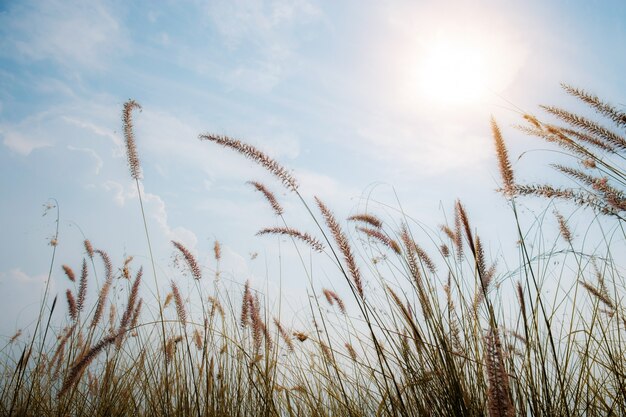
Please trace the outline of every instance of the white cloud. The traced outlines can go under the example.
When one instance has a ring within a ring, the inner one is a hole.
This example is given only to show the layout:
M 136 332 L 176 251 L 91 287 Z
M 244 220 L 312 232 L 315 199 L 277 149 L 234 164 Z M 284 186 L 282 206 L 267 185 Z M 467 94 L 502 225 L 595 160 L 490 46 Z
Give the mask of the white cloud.
M 172 227 L 169 223 L 165 203 L 161 197 L 156 194 L 145 192 L 141 183 L 140 184 L 141 192 L 147 217 L 151 218 L 156 224 L 163 235 L 169 240 L 174 240 L 182 242 L 188 248 L 193 251 L 198 243 L 198 239 L 195 233 L 183 227 Z M 129 183 L 125 186 L 113 180 L 109 180 L 102 183 L 102 187 L 107 191 L 113 193 L 113 200 L 118 206 L 123 207 L 129 201 L 137 199 L 137 190 L 135 182 Z
M 32 284 L 40 284 L 44 283 L 47 279 L 47 275 L 44 274 L 34 275 L 33 276 L 29 275 L 20 268 L 13 268 L 7 271 L 0 272 L 0 283 L 8 284 L 9 283 Z
M 4 54 L 17 54 L 21 57 L 32 61 L 51 60 L 66 68 L 73 68 L 79 66 L 94 69 L 100 69 L 110 65 L 113 58 L 129 48 L 121 27 L 106 3 L 98 1 L 89 2 L 50 0 L 42 2 L 37 1 L 20 3 L 9 8 L 0 21 L 4 28 L 4 39 L 2 43 Z
M 73 151 L 83 152 L 87 154 L 92 157 L 95 161 L 95 165 L 94 167 L 96 176 L 97 175 L 98 175 L 103 166 L 103 162 L 102 158 L 98 155 L 96 151 L 90 148 L 82 148 L 76 147 L 69 145 L 66 149 Z
M 34 150 L 40 148 L 51 146 L 51 143 L 47 142 L 46 140 L 33 138 L 14 131 L 10 132 L 4 132 L 0 131 L 4 137 L 3 144 L 13 151 L 23 156 L 27 156 Z
M 68 123 L 87 130 L 97 135 L 110 139 L 115 146 L 113 153 L 114 157 L 121 157 L 125 155 L 125 146 L 121 137 L 113 131 L 86 120 L 79 119 L 73 116 L 65 116 L 65 115 L 60 118 Z

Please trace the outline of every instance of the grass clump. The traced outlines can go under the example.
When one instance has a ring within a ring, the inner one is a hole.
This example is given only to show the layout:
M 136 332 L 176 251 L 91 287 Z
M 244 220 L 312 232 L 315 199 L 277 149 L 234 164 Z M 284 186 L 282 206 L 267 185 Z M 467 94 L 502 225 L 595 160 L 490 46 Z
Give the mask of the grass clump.
M 491 259 L 466 207 L 458 200 L 451 211 L 453 220 L 417 243 L 418 224 L 404 214 L 395 219 L 399 227 L 390 226 L 374 213 L 351 215 L 344 224 L 317 196 L 311 206 L 301 194 L 294 175 L 265 153 L 243 142 L 224 136 L 205 134 L 199 137 L 234 150 L 264 167 L 300 200 L 318 228 L 305 233 L 287 222 L 277 197 L 259 181 L 248 182 L 264 195 L 282 225 L 261 228 L 259 235 L 280 235 L 292 240 L 297 250 L 312 249 L 311 255 L 334 262 L 337 287 L 328 288 L 315 281 L 305 266 L 309 281 L 309 324 L 301 328 L 286 327 L 272 301 L 247 282 L 229 286 L 217 279 L 209 286 L 195 257 L 181 242 L 172 241 L 174 252 L 183 259 L 191 280 L 173 279 L 168 288 L 161 285 L 152 261 L 156 300 L 142 292 L 143 268 L 135 268 L 128 257 L 117 275 L 108 254 L 87 240 L 79 278 L 68 264 L 60 268 L 66 278 L 68 314 L 65 326 L 51 324 L 50 318 L 58 303 L 55 296 L 47 315 L 48 291 L 33 335 L 26 341 L 20 331 L 4 347 L 0 393 L 1 415 L 290 416 L 412 416 L 433 415 L 496 416 L 535 415 L 539 416 L 616 415 L 626 408 L 625 312 L 623 303 L 624 277 L 618 253 L 623 248 L 625 200 L 624 139 L 618 132 L 626 126 L 624 113 L 584 91 L 564 85 L 565 90 L 597 111 L 612 127 L 559 108 L 542 107 L 559 125 L 525 113 L 523 131 L 561 147 L 575 165 L 553 165 L 576 184 L 570 187 L 518 183 L 501 130 L 493 118 L 491 124 L 504 195 L 511 207 L 519 263 L 500 268 L 497 259 Z M 568 223 L 579 211 L 564 216 L 567 205 L 554 209 L 556 199 L 598 214 L 591 222 L 602 227 L 601 244 L 580 243 Z M 139 191 L 140 169 L 131 120 L 132 110 L 142 108 L 131 100 L 124 105 L 123 120 L 131 174 Z M 547 198 L 547 207 L 526 225 L 519 209 L 528 195 Z M 99 272 L 104 278 L 96 299 L 88 300 L 85 292 Z M 111 294 L 122 287 L 129 294 L 124 301 Z M 215 261 L 220 262 L 221 249 L 218 241 L 214 246 Z M 557 236 L 551 236 L 545 224 L 554 223 Z

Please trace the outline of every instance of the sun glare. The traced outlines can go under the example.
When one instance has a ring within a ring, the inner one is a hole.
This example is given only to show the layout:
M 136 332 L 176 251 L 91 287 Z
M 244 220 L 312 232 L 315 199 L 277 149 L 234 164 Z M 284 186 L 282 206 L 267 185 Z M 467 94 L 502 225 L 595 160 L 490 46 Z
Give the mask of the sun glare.
M 438 40 L 427 45 L 418 61 L 418 85 L 421 95 L 438 102 L 446 104 L 468 104 L 479 100 L 484 97 L 487 92 L 487 83 L 490 76 L 486 53 L 478 46 L 466 42 L 447 40 Z

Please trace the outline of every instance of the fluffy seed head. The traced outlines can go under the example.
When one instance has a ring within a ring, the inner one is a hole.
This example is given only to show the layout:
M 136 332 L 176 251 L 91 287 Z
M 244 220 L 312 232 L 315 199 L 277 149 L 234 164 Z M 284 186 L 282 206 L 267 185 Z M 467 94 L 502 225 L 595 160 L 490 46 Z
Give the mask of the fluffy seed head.
M 132 112 L 135 108 L 141 110 L 141 106 L 134 100 L 129 100 L 124 104 L 122 117 L 123 121 L 123 127 L 126 147 L 127 155 L 127 159 L 130 171 L 131 177 L 136 180 L 141 179 L 141 169 L 137 151 L 133 129 Z
M 297 190 L 298 186 L 297 182 L 293 176 L 283 167 L 276 161 L 264 153 L 253 146 L 227 136 L 208 134 L 199 135 L 199 140 L 208 140 L 216 143 L 222 146 L 233 149 L 248 158 L 258 163 L 275 176 L 282 182 L 284 186 L 293 191 Z
M 198 280 L 202 277 L 200 268 L 195 258 L 187 248 L 179 242 L 171 240 L 171 242 L 180 252 L 183 256 L 185 260 L 194 279 Z

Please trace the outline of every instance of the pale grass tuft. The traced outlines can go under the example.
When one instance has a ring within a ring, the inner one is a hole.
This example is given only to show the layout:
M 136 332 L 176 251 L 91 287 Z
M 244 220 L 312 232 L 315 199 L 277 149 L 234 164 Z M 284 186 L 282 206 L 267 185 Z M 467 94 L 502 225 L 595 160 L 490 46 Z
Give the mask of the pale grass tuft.
M 554 212 L 555 216 L 557 219 L 559 226 L 559 230 L 561 235 L 566 242 L 571 245 L 572 243 L 572 235 L 570 230 L 564 217 L 557 211 Z
M 185 325 L 187 316 L 185 308 L 182 297 L 179 290 L 174 281 L 171 281 L 171 286 L 173 297 L 175 304 L 178 318 L 181 324 Z
M 334 291 L 327 289 L 324 288 L 322 291 L 328 303 L 332 306 L 333 306 L 335 302 L 336 302 L 341 312 L 345 315 L 346 313 L 345 305 L 343 301 Z
M 92 347 L 86 354 L 81 357 L 79 357 L 70 370 L 69 373 L 64 382 L 61 389 L 58 394 L 59 398 L 63 396 L 67 391 L 79 381 L 82 374 L 87 367 L 106 347 L 114 342 L 117 337 L 121 336 L 123 332 L 118 332 L 120 333 L 108 336 Z
M 334 239 L 337 244 L 346 264 L 350 276 L 358 294 L 363 300 L 364 298 L 363 285 L 360 271 L 356 264 L 348 239 L 341 228 L 335 217 L 325 204 L 317 197 L 314 198 L 324 218 L 326 223 L 332 234 Z
M 221 246 L 219 241 L 215 240 L 213 248 L 214 252 L 214 257 L 216 261 L 220 261 L 221 257 L 222 257 Z
M 94 250 L 90 240 L 85 239 L 87 240 L 84 240 L 84 246 L 87 253 L 89 257 L 90 258 L 92 259 L 94 255 Z
M 380 231 L 376 229 L 369 228 L 363 227 L 357 227 L 357 229 L 365 234 L 370 237 L 380 242 L 384 245 L 388 247 L 398 254 L 401 254 L 401 249 L 397 242 L 386 235 Z
M 104 311 L 105 305 L 112 283 L 112 277 L 110 274 L 107 279 L 101 288 L 99 296 L 93 318 L 91 323 L 91 327 L 95 327 L 100 321 L 102 317 Z
M 88 273 L 86 260 L 84 258 L 83 261 L 81 271 L 81 275 L 80 279 L 77 300 L 77 308 L 80 313 L 84 308 L 87 289 L 87 279 Z
M 377 217 L 371 214 L 365 213 L 363 214 L 358 214 L 350 216 L 347 220 L 352 221 L 356 221 L 363 222 L 377 229 L 381 228 L 383 224 L 381 220 Z
M 273 234 L 284 235 L 292 237 L 300 240 L 306 243 L 314 250 L 321 253 L 324 249 L 323 245 L 320 241 L 313 237 L 309 234 L 305 232 L 301 232 L 295 229 L 287 227 L 273 227 L 271 228 L 265 228 L 256 233 L 257 236 L 268 234 Z
M 488 389 L 487 393 L 488 399 L 488 409 L 490 417 L 513 417 L 515 414 L 515 410 L 510 398 L 509 387 L 509 378 L 504 365 L 504 359 L 501 344 L 497 330 L 490 329 L 485 337 L 484 343 L 485 349 L 484 358 L 488 384 Z
M 75 274 L 71 267 L 70 267 L 67 265 L 62 265 L 62 268 L 64 272 L 70 281 L 75 282 Z
M 141 110 L 141 106 L 134 100 L 129 100 L 124 104 L 123 113 L 123 127 L 126 147 L 127 155 L 127 161 L 129 166 L 131 177 L 136 180 L 141 179 L 141 169 L 133 130 L 132 111 L 136 109 Z
M 306 333 L 299 331 L 295 331 L 292 333 L 294 337 L 295 337 L 301 342 L 302 342 L 306 341 L 309 337 Z
M 297 190 L 298 186 L 297 182 L 293 176 L 283 167 L 276 161 L 264 153 L 253 146 L 227 136 L 210 134 L 203 134 L 199 136 L 199 140 L 209 140 L 225 147 L 233 149 L 246 157 L 258 163 L 275 176 L 280 179 L 284 186 L 293 191 Z
M 292 352 L 294 351 L 294 347 L 292 338 L 289 332 L 286 331 L 282 325 L 279 319 L 275 317 L 274 322 L 278 330 L 279 334 L 284 341 L 290 351 Z
M 66 290 L 66 297 L 68 305 L 68 312 L 70 317 L 72 321 L 76 321 L 77 320 L 78 312 L 77 304 L 75 300 L 74 296 L 71 290 L 67 289 L 69 290 Z
M 281 216 L 284 212 L 281 206 L 273 193 L 263 184 L 259 182 L 255 181 L 249 181 L 246 183 L 255 187 L 255 189 L 262 193 L 274 211 L 275 215 Z
M 508 153 L 499 128 L 493 116 L 491 119 L 491 126 L 495 144 L 499 167 L 500 174 L 504 185 L 503 189 L 505 196 L 510 197 L 514 195 L 515 188 L 513 171 L 509 159 Z
M 175 248 L 179 250 L 185 260 L 190 271 L 194 279 L 199 280 L 202 278 L 201 270 L 195 258 L 191 253 L 182 243 L 172 240 L 171 242 Z

